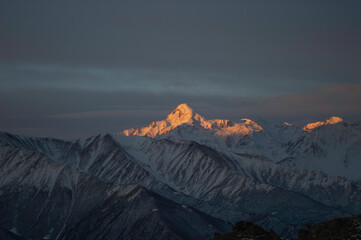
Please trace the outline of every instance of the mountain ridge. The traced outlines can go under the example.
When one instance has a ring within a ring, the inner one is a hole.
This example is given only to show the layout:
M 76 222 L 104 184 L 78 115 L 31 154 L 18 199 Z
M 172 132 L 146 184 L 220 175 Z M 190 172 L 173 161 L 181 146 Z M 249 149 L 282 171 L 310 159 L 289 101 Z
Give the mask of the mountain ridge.
M 147 136 L 153 138 L 166 133 L 184 124 L 194 126 L 199 126 L 203 128 L 216 131 L 217 135 L 222 135 L 241 134 L 246 135 L 253 130 L 254 131 L 262 131 L 263 129 L 260 125 L 250 119 L 246 118 L 241 119 L 242 122 L 237 123 L 226 119 L 214 119 L 208 120 L 199 114 L 185 102 L 179 105 L 163 120 L 153 122 L 146 127 L 134 128 L 124 130 L 116 133 L 117 134 L 123 134 L 127 136 L 135 135 L 142 136 Z M 342 118 L 335 116 L 333 116 L 324 121 L 315 122 L 309 123 L 300 128 L 306 132 L 311 132 L 312 130 L 321 126 L 335 124 L 343 122 Z M 246 130 L 240 131 L 242 124 L 251 127 Z M 285 121 L 281 126 L 284 125 L 290 127 L 294 127 L 294 125 Z M 218 131 L 225 128 L 229 131 L 223 132 Z
M 361 127 L 357 124 L 349 124 L 338 117 L 332 117 L 322 122 L 316 122 L 307 124 L 303 127 L 298 127 L 288 123 L 272 125 L 262 123 L 263 126 L 249 119 L 241 119 L 239 123 L 228 120 L 222 120 L 218 119 L 208 120 L 197 113 L 190 107 L 186 104 L 180 104 L 167 116 L 165 120 L 153 122 L 146 127 L 126 130 L 115 133 L 115 135 L 134 136 L 139 136 L 160 139 L 182 140 L 193 141 L 203 144 L 228 155 L 237 154 L 259 155 L 280 164 L 310 170 L 318 170 L 334 176 L 340 176 L 355 180 L 361 180 L 361 175 L 353 169 L 361 168 L 361 161 L 359 161 L 358 152 L 361 152 L 359 146 L 361 142 Z M 330 152 L 334 151 L 336 145 L 340 146 L 337 150 L 337 157 L 331 156 L 333 163 L 328 163 L 328 156 L 323 152 Z M 313 144 L 304 143 L 305 146 L 301 147 L 301 141 L 314 142 Z M 331 140 L 329 145 L 323 143 L 329 140 Z M 319 136 L 321 132 L 324 132 L 324 137 Z M 332 138 L 338 138 L 337 142 Z
M 361 206 L 355 205 L 355 201 L 361 203 L 361 196 L 354 193 L 360 192 L 361 186 L 341 178 L 337 179 L 320 173 L 311 174 L 310 172 L 297 170 L 293 172 L 270 161 L 263 166 L 258 163 L 265 161 L 246 155 L 233 159 L 224 154 L 197 142 L 165 139 L 155 139 L 136 136 L 112 136 L 108 134 L 95 136 L 81 141 L 66 142 L 48 139 L 30 138 L 5 134 L 0 134 L 0 142 L 8 142 L 8 144 L 41 152 L 52 157 L 55 162 L 66 164 L 74 169 L 87 172 L 105 182 L 120 184 L 139 184 L 173 201 L 186 206 L 191 206 L 214 217 L 232 222 L 241 219 L 254 221 L 264 227 L 273 229 L 284 236 L 290 236 L 298 231 L 299 227 L 295 228 L 293 232 L 285 233 L 299 224 L 331 219 L 340 216 L 347 216 L 349 212 L 357 214 Z M 63 155 L 54 154 L 54 149 L 64 149 Z M 325 192 L 333 198 L 333 202 L 327 202 L 328 197 L 324 197 Z M 61 144 L 54 148 L 54 143 Z M 293 211 L 284 211 L 291 208 Z M 307 206 L 306 212 L 303 207 Z
M 177 106 L 171 113 L 167 115 L 166 119 L 164 120 L 153 122 L 146 127 L 134 129 L 129 129 L 116 133 L 119 134 L 123 134 L 127 136 L 134 135 L 143 136 L 147 136 L 153 138 L 166 133 L 184 124 L 195 127 L 199 127 L 203 129 L 208 130 L 215 131 L 215 135 L 225 136 L 233 134 L 240 134 L 245 135 L 252 131 L 259 131 L 263 129 L 260 126 L 251 120 L 249 119 L 242 119 L 242 123 L 236 123 L 229 120 L 215 119 L 211 120 L 207 120 L 203 117 L 197 113 L 190 107 L 185 103 L 184 103 Z M 247 126 L 248 128 L 244 127 Z
M 163 226 L 162 216 L 146 220 L 149 212 L 157 213 L 166 212 L 165 220 L 174 224 L 167 227 L 154 226 L 159 230 L 159 240 L 171 236 L 175 239 L 192 239 L 191 235 L 210 236 L 215 229 L 207 225 L 209 221 L 216 221 L 219 227 L 241 220 L 253 222 L 267 229 L 272 229 L 283 237 L 294 237 L 297 232 L 307 224 L 325 221 L 338 217 L 361 214 L 361 181 L 358 173 L 352 175 L 350 169 L 359 169 L 360 158 L 358 154 L 361 144 L 361 129 L 359 125 L 342 122 L 320 125 L 309 132 L 287 123 L 276 125 L 258 124 L 247 118 L 238 123 L 226 120 L 206 120 L 184 103 L 171 112 L 165 120 L 156 122 L 142 130 L 134 131 L 130 134 L 102 134 L 83 139 L 69 141 L 49 138 L 27 137 L 0 132 L 0 163 L 0 192 L 7 200 L 20 195 L 35 197 L 37 192 L 43 192 L 48 196 L 55 195 L 47 200 L 51 206 L 60 204 L 55 196 L 60 196 L 68 205 L 58 208 L 68 214 L 75 201 L 84 201 L 83 196 L 77 200 L 73 198 L 78 190 L 97 193 L 98 186 L 109 186 L 104 188 L 115 189 L 120 186 L 124 198 L 132 209 L 138 208 L 148 214 L 136 214 L 143 226 L 149 221 L 155 221 Z M 94 226 L 94 221 L 86 218 L 79 222 L 79 217 L 89 209 L 67 215 L 58 214 L 68 220 L 55 228 L 58 235 L 77 238 L 85 237 L 76 233 L 89 231 L 89 226 Z M 29 227 L 25 221 L 14 222 L 15 212 L 21 210 L 17 206 L 22 204 L 26 205 L 29 200 L 25 197 L 14 201 L 13 212 L 9 216 L 10 222 L 0 222 L 0 226 L 6 230 L 16 229 L 23 237 Z M 139 188 L 151 202 L 154 194 L 166 202 L 162 209 L 145 207 L 145 201 L 138 201 L 139 206 L 132 205 L 137 198 Z M 202 219 L 204 225 L 191 234 L 193 227 L 182 226 L 185 220 L 184 215 L 191 219 Z M 94 210 L 95 219 L 107 222 L 113 211 Z M 44 225 L 41 236 L 54 236 L 49 231 L 51 225 Z M 110 209 L 117 213 L 117 203 L 111 201 Z M 170 205 L 180 213 L 173 216 L 174 212 L 167 210 Z M 0 208 L 5 214 L 8 209 L 1 207 L 10 204 L 5 202 Z M 130 226 L 122 228 L 125 233 L 134 227 Z M 30 185 L 29 191 L 22 187 L 22 183 Z M 107 226 L 103 225 L 102 230 L 113 232 Z M 119 216 L 131 213 L 123 209 Z M 35 214 L 46 218 L 49 209 L 43 215 Z M 95 200 L 103 197 L 90 195 Z M 93 236 L 104 233 L 94 231 Z M 88 181 L 98 182 L 92 186 Z M 333 160 L 336 168 L 331 169 Z M 39 202 L 47 199 L 39 197 Z M 149 131 L 154 135 L 146 136 Z M 161 130 L 163 134 L 155 134 Z M 139 222 L 135 217 L 132 221 Z M 116 234 L 112 233 L 112 239 Z

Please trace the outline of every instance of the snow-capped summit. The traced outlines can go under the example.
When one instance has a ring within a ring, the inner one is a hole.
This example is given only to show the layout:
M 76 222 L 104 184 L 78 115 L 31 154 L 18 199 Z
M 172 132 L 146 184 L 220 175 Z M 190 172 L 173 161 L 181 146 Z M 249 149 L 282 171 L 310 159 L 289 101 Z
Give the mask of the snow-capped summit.
M 119 132 L 118 135 L 133 136 L 144 136 L 158 140 L 165 139 L 173 141 L 192 141 L 209 147 L 230 157 L 235 155 L 261 156 L 276 163 L 286 166 L 312 170 L 320 170 L 332 175 L 345 177 L 360 180 L 360 175 L 356 170 L 361 166 L 359 159 L 361 136 L 358 125 L 346 124 L 340 117 L 332 117 L 322 122 L 309 123 L 302 128 L 286 122 L 275 125 L 260 121 L 261 125 L 249 119 L 244 118 L 236 122 L 228 120 L 216 119 L 208 120 L 197 113 L 185 103 L 176 107 L 164 120 L 154 122 L 147 126 L 135 129 L 130 129 Z
M 310 132 L 314 129 L 324 125 L 336 124 L 344 121 L 343 120 L 343 119 L 339 117 L 335 116 L 334 116 L 322 122 L 320 121 L 312 123 L 310 123 L 304 126 L 303 129 L 305 131 Z
M 283 125 L 288 126 L 293 126 L 293 124 L 286 122 L 284 122 Z
M 218 136 L 240 135 L 245 136 L 252 132 L 256 131 L 261 131 L 264 129 L 255 122 L 251 120 L 246 118 L 242 119 L 240 123 L 236 123 L 232 121 L 219 119 L 207 120 L 203 117 L 197 113 L 190 107 L 185 103 L 179 105 L 169 114 L 165 120 L 153 122 L 149 125 L 145 127 L 134 129 L 135 128 L 129 129 L 117 133 L 121 135 L 131 136 L 129 135 L 145 136 L 153 138 L 171 131 L 182 125 L 187 125 L 198 130 L 204 131 L 204 130 Z
M 125 130 L 118 134 L 123 134 L 127 136 L 135 135 L 140 136 L 145 136 L 153 138 L 170 131 L 176 128 L 181 125 L 185 124 L 193 126 L 198 126 L 204 123 L 205 119 L 197 113 L 190 107 L 184 103 L 179 105 L 169 114 L 165 120 L 153 122 L 146 127 L 139 128 L 135 129 L 133 128 Z
M 179 105 L 167 116 L 166 121 L 167 121 L 173 126 L 178 126 L 185 123 L 191 125 L 193 125 L 195 121 L 198 122 L 203 122 L 204 118 L 197 113 L 189 106 L 185 103 Z
M 145 136 L 150 138 L 195 141 L 217 150 L 225 153 L 232 152 L 250 154 L 263 154 L 267 157 L 276 161 L 285 158 L 284 154 L 278 151 L 281 147 L 281 143 L 275 140 L 265 132 L 263 128 L 257 123 L 247 118 L 243 118 L 238 122 L 222 119 L 213 119 L 209 120 L 203 117 L 186 104 L 184 103 L 178 106 L 167 116 L 165 120 L 153 122 L 148 126 L 135 129 L 129 129 L 116 133 L 116 135 L 135 136 Z

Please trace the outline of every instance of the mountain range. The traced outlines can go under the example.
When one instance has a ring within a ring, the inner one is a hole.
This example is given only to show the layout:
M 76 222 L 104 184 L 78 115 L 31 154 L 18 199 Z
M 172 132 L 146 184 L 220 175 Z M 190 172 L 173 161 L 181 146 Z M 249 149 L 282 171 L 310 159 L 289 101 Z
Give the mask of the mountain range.
M 102 134 L 84 139 L 68 140 L 22 136 L 0 132 L 0 231 L 11 239 L 210 239 L 214 233 L 230 231 L 235 222 L 241 220 L 255 223 L 267 229 L 271 229 L 282 237 L 293 237 L 307 225 L 336 218 L 361 214 L 361 134 L 361 123 L 348 123 L 337 117 L 332 117 L 324 122 L 310 123 L 302 127 L 286 123 L 275 125 L 265 123 L 259 124 L 249 119 L 242 119 L 236 122 L 221 119 L 207 120 L 186 104 L 180 104 L 164 120 L 154 122 L 145 127 L 123 130 L 113 134 Z

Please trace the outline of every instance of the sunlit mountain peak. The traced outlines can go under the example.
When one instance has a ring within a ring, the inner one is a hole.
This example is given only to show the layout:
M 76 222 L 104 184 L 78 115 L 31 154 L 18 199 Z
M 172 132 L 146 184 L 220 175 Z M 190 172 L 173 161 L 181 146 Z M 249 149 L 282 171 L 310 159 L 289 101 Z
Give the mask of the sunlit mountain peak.
M 325 125 L 336 124 L 344 121 L 343 120 L 343 119 L 339 117 L 335 116 L 334 116 L 322 122 L 320 121 L 312 123 L 310 123 L 304 126 L 303 129 L 305 131 L 310 132 L 314 129 L 321 126 Z
M 203 117 L 197 113 L 189 106 L 185 103 L 179 105 L 167 116 L 165 120 L 153 122 L 149 125 L 145 127 L 135 129 L 133 128 L 125 130 L 117 134 L 119 134 L 128 136 L 132 135 L 145 136 L 153 138 L 166 133 L 182 125 L 190 126 L 193 130 L 197 129 L 203 131 L 198 133 L 203 135 L 205 131 L 218 136 L 227 136 L 235 134 L 243 136 L 255 131 L 262 131 L 263 129 L 260 125 L 249 119 L 244 118 L 238 123 L 228 120 L 220 119 L 216 119 L 208 120 Z
M 284 122 L 283 125 L 291 127 L 292 125 L 293 127 L 293 124 L 286 122 Z
M 167 116 L 166 121 L 170 123 L 170 125 L 174 126 L 178 126 L 185 123 L 192 125 L 193 125 L 195 121 L 200 122 L 204 122 L 205 120 L 202 116 L 197 113 L 189 106 L 185 103 L 179 105 Z

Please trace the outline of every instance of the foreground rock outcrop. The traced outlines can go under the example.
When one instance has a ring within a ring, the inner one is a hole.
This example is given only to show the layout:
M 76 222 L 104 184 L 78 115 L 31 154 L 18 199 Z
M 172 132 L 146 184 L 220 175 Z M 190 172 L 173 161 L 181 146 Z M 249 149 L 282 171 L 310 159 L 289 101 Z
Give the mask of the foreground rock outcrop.
M 281 238 L 275 233 L 271 230 L 265 230 L 258 226 L 258 225 L 248 222 L 242 221 L 238 221 L 234 226 L 233 231 L 228 233 L 222 234 L 215 234 L 215 237 L 211 240 L 230 240 L 245 239 L 266 240 L 281 240 Z
M 361 215 L 355 217 L 338 218 L 329 221 L 307 226 L 307 229 L 300 230 L 298 237 L 299 240 L 326 240 L 330 239 L 349 240 L 357 240 L 361 239 Z
M 297 240 L 361 240 L 361 215 L 355 217 L 351 217 L 339 218 L 328 221 L 306 226 L 306 229 L 300 229 Z M 232 232 L 220 234 L 217 232 L 212 240 L 280 240 L 281 238 L 275 233 L 271 230 L 265 230 L 255 224 L 248 222 L 240 221 L 235 224 Z

